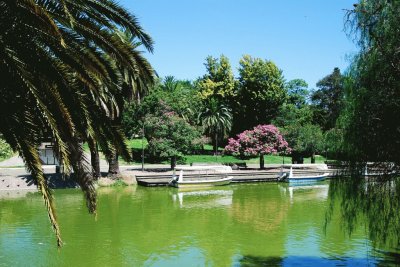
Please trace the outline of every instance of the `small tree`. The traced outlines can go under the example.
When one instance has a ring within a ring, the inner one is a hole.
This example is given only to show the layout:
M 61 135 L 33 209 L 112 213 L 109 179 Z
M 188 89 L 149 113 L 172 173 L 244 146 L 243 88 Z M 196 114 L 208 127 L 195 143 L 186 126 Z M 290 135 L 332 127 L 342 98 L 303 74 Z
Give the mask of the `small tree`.
M 155 158 L 164 159 L 171 159 L 171 169 L 175 168 L 177 158 L 182 158 L 186 154 L 190 153 L 194 148 L 197 140 L 199 140 L 201 136 L 198 130 L 189 124 L 183 119 L 179 117 L 173 112 L 167 112 L 160 116 L 147 116 L 145 119 L 145 135 L 148 141 L 148 150 L 150 155 Z
M 232 138 L 229 139 L 228 144 L 225 148 L 225 152 L 234 156 L 249 157 L 260 156 L 260 169 L 264 169 L 264 155 L 273 154 L 286 153 L 290 153 L 291 149 L 289 148 L 288 144 L 284 138 L 280 133 L 277 127 L 273 125 L 258 125 L 251 130 L 247 130 L 237 135 L 236 139 Z
M 323 149 L 323 134 L 319 126 L 310 124 L 307 124 L 300 128 L 298 132 L 298 138 L 295 146 L 294 147 L 295 150 L 299 151 L 303 151 L 307 154 L 311 156 L 311 163 L 315 163 L 315 155 L 317 152 L 321 152 Z
M 292 162 L 298 162 L 300 157 L 301 158 L 304 156 L 311 156 L 311 163 L 315 163 L 315 153 L 323 151 L 324 143 L 322 130 L 318 125 L 314 125 L 309 123 L 302 125 L 298 123 L 293 123 L 282 128 L 282 131 L 285 135 L 286 139 L 293 150 L 292 153 Z M 302 163 L 302 159 L 300 162 Z

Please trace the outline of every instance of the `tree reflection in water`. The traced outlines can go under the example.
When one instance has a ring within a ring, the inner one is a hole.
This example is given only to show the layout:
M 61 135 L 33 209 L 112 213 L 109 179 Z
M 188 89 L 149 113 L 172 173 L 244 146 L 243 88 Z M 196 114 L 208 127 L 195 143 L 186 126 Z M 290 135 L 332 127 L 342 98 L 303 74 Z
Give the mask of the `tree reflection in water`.
M 382 253 L 384 258 L 389 261 L 399 263 L 400 239 L 400 177 L 394 178 L 381 177 L 368 180 L 362 177 L 358 178 L 348 178 L 344 177 L 332 179 L 330 183 L 329 196 L 329 205 L 327 210 L 325 228 L 331 222 L 333 214 L 339 214 L 342 228 L 349 236 L 355 231 L 356 227 L 364 223 L 367 233 L 372 244 L 376 251 L 386 251 Z
M 240 261 L 240 266 L 246 267 L 265 266 L 277 267 L 283 265 L 283 258 L 279 257 L 266 257 L 248 256 L 244 256 Z

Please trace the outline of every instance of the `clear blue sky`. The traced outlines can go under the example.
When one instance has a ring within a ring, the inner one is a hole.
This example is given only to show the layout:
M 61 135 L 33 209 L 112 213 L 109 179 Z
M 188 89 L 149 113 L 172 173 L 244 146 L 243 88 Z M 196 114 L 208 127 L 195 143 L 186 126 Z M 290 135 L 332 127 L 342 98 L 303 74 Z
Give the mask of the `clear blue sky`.
M 223 54 L 229 58 L 236 76 L 239 59 L 245 54 L 271 60 L 282 70 L 286 80 L 301 78 L 307 81 L 310 88 L 314 88 L 316 82 L 331 72 L 334 67 L 339 67 L 343 72 L 349 64 L 348 58 L 357 51 L 356 45 L 346 35 L 344 31 L 344 9 L 351 9 L 356 0 L 274 0 L 138 0 L 121 0 L 120 3 L 137 16 L 141 25 L 153 38 L 155 42 L 154 54 L 146 56 L 161 77 L 172 75 L 179 79 L 195 79 L 205 73 L 204 61 L 208 55 L 216 57 Z

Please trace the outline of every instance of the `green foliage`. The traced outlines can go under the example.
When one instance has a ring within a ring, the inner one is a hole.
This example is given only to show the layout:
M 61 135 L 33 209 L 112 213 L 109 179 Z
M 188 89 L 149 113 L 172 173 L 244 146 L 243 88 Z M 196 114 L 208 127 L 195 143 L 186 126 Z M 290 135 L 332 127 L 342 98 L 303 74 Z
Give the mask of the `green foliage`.
M 346 108 L 344 112 L 345 130 L 344 139 L 347 152 L 354 159 L 365 161 L 389 161 L 400 164 L 400 123 L 399 119 L 400 115 L 400 54 L 398 54 L 400 25 L 400 1 L 372 0 L 370 1 L 360 1 L 354 8 L 348 12 L 348 25 L 352 27 L 350 33 L 354 33 L 360 47 L 360 53 L 354 58 L 346 85 Z
M 274 120 L 274 122 L 281 130 L 287 141 L 294 152 L 294 156 L 297 155 L 307 156 L 313 155 L 318 152 L 324 151 L 323 140 L 323 134 L 320 127 L 312 124 L 313 118 L 313 112 L 310 106 L 305 104 L 297 105 L 289 102 L 289 103 L 282 105 L 277 116 Z
M 288 95 L 288 103 L 291 104 L 295 105 L 297 108 L 301 108 L 307 104 L 307 99 L 308 101 L 309 95 L 308 85 L 304 80 L 300 79 L 294 79 L 286 83 L 286 87 Z
M 380 180 L 376 182 L 362 178 L 353 177 L 351 180 L 346 177 L 342 178 L 332 179 L 329 191 L 329 204 L 326 216 L 326 225 L 340 221 L 345 233 L 350 236 L 354 233 L 356 228 L 360 221 L 365 220 L 365 228 L 375 249 L 397 249 L 400 241 L 399 223 L 400 219 L 400 181 L 398 177 L 388 180 Z M 340 217 L 334 220 L 332 217 L 336 210 L 340 211 Z
M 284 127 L 291 126 L 295 127 L 303 125 L 312 123 L 313 117 L 313 113 L 310 107 L 311 106 L 306 105 L 299 107 L 293 104 L 283 104 L 279 109 L 278 113 L 276 117 L 273 121 L 273 124 L 277 125 L 279 127 Z
M 190 81 L 182 80 L 176 80 L 172 76 L 168 76 L 162 81 L 158 81 L 146 96 L 139 102 L 128 103 L 124 111 L 122 122 L 125 134 L 129 137 L 133 137 L 136 135 L 141 136 L 142 132 L 142 127 L 145 116 L 149 114 L 160 116 L 166 111 L 168 112 L 172 111 L 192 124 L 196 124 L 198 111 L 203 106 L 197 89 Z
M 13 152 L 11 148 L 8 143 L 4 140 L 0 138 L 0 160 L 6 159 L 10 157 L 13 153 Z
M 295 151 L 303 151 L 307 154 L 309 155 L 314 154 L 318 152 L 322 152 L 323 150 L 323 135 L 322 131 L 319 126 L 310 124 L 308 124 L 304 126 L 300 128 L 299 127 L 297 141 L 294 147 Z
M 339 68 L 334 68 L 333 72 L 322 79 L 317 83 L 318 90 L 313 92 L 311 98 L 313 106 L 314 114 L 314 122 L 319 125 L 325 130 L 328 130 L 334 127 L 337 119 L 338 119 L 340 112 L 343 107 L 344 83 L 344 78 L 340 72 Z
M 60 232 L 56 219 L 53 197 L 45 179 L 37 147 L 44 139 L 53 140 L 59 161 L 63 164 L 67 173 L 74 172 L 74 177 L 84 192 L 90 213 L 96 211 L 96 193 L 92 177 L 92 171 L 84 164 L 85 160 L 81 144 L 82 140 L 90 140 L 97 143 L 105 154 L 110 154 L 116 151 L 122 156 L 129 160 L 129 153 L 124 143 L 124 137 L 118 122 L 119 113 L 123 108 L 122 104 L 153 78 L 153 69 L 137 49 L 141 44 L 146 50 L 153 52 L 153 40 L 141 27 L 134 16 L 114 1 L 66 1 L 29 1 L 0 1 L 0 71 L 2 78 L 0 85 L 0 133 L 7 143 L 24 158 L 26 167 L 31 173 L 43 197 L 52 225 L 57 237 L 57 244 L 61 246 Z M 117 29 L 125 29 L 136 42 Z
M 202 100 L 206 100 L 212 98 L 218 99 L 222 103 L 231 106 L 232 102 L 236 95 L 235 88 L 235 81 L 231 66 L 228 58 L 223 55 L 221 55 L 219 59 L 210 56 L 206 58 L 206 63 L 204 64 L 208 73 L 198 80 L 199 94 Z
M 172 157 L 183 158 L 185 154 L 191 153 L 198 144 L 196 141 L 200 140 L 201 136 L 197 129 L 192 126 L 172 112 L 167 112 L 160 116 L 149 115 L 145 119 L 145 135 L 149 145 L 147 146 L 148 152 L 152 158 L 160 160 L 163 159 L 167 159 Z
M 289 125 L 283 128 L 282 127 L 282 132 L 288 142 L 289 146 L 296 152 L 309 156 L 316 153 L 324 151 L 324 142 L 323 133 L 320 127 L 316 125 L 309 124 L 301 125 L 295 124 L 293 125 Z
M 330 159 L 345 159 L 344 136 L 344 130 L 338 127 L 336 127 L 329 130 L 324 133 L 324 149 Z
M 261 124 L 269 124 L 277 114 L 280 106 L 285 102 L 286 95 L 282 71 L 271 61 L 256 58 L 246 55 L 240 60 L 238 93 L 237 100 L 238 105 L 234 108 L 234 132 L 240 132 L 246 129 L 250 129 L 255 126 Z
M 230 109 L 224 105 L 219 103 L 217 99 L 211 97 L 206 103 L 204 107 L 200 112 L 198 116 L 198 120 L 203 128 L 203 130 L 208 136 L 212 138 L 214 146 L 214 150 L 217 151 L 218 141 L 226 136 L 231 129 L 232 125 L 232 115 Z

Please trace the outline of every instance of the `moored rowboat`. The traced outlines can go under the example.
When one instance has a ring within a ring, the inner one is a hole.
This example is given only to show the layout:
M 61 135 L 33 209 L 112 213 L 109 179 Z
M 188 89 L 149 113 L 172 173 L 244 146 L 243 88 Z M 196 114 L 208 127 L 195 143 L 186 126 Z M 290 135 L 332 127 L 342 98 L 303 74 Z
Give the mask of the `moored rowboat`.
M 302 164 L 294 164 L 290 165 L 290 171 L 288 172 L 281 172 L 281 177 L 278 179 L 280 180 L 291 183 L 299 183 L 303 182 L 308 183 L 306 182 L 320 181 L 325 180 L 330 174 L 326 172 L 320 174 L 312 175 L 306 175 L 294 176 L 293 172 L 293 168 L 298 168 L 311 167 L 309 166 L 305 166 Z M 325 164 L 321 164 L 320 166 L 316 166 L 316 168 L 315 169 L 322 172 L 328 170 L 327 165 Z M 283 165 L 282 168 L 283 170 Z
M 174 175 L 172 179 L 169 184 L 172 186 L 180 188 L 189 187 L 202 187 L 227 185 L 231 182 L 233 177 L 230 175 L 228 175 L 232 173 L 232 168 L 229 166 L 185 166 L 181 167 L 176 167 L 174 171 L 179 171 L 179 176 Z

